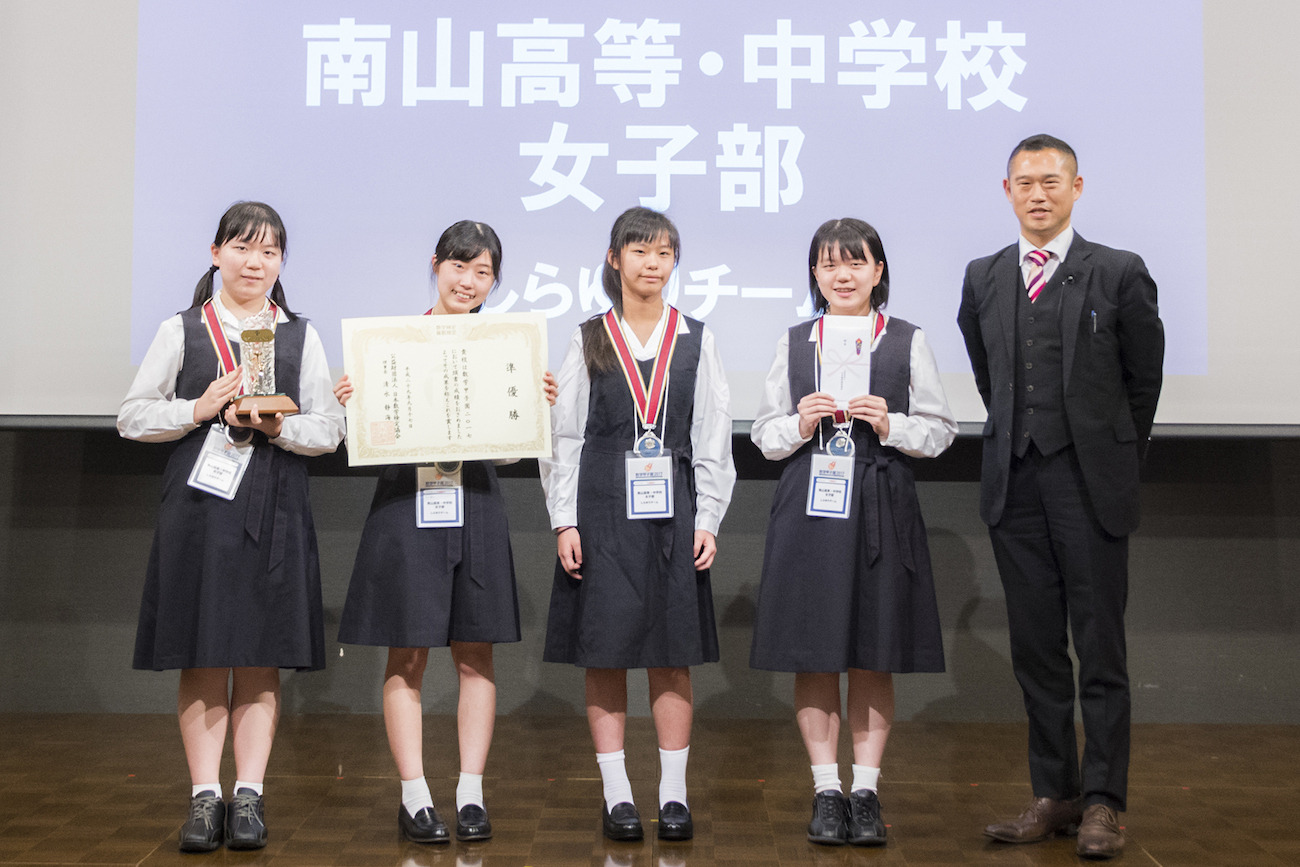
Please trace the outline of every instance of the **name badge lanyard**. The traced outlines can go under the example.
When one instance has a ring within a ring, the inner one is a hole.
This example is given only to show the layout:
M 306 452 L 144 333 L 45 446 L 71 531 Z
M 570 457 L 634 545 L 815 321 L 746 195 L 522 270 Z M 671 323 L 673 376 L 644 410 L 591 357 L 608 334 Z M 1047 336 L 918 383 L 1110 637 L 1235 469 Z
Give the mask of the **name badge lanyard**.
M 237 443 L 230 435 L 220 411 L 216 425 L 209 427 L 198 457 L 186 482 L 189 486 L 229 501 L 234 499 L 252 458 L 253 446 L 251 438 Z M 219 376 L 227 375 L 237 367 L 233 352 L 223 330 L 212 299 L 208 299 L 201 310 L 201 315 L 218 359 Z M 275 305 L 267 302 L 274 316 L 279 314 Z
M 209 298 L 201 309 L 201 315 L 218 361 L 218 376 L 229 375 L 238 365 L 215 308 L 214 298 Z M 267 300 L 262 312 L 269 310 L 272 315 L 272 331 L 278 322 L 279 308 L 271 301 Z M 226 428 L 223 414 L 219 412 L 216 417 L 224 432 Z M 237 396 L 243 396 L 245 392 L 242 378 Z M 228 431 L 225 436 L 230 439 Z
M 633 423 L 636 434 L 632 450 L 625 454 L 626 517 L 630 520 L 671 519 L 674 515 L 673 473 L 671 453 L 664 447 L 666 424 L 666 398 L 669 378 L 668 373 L 676 343 L 679 315 L 677 310 L 669 306 L 662 336 L 652 367 L 651 382 L 647 385 L 643 380 L 640 369 L 631 353 L 626 336 L 616 315 L 611 310 L 604 319 L 606 331 L 615 349 L 634 403 Z M 665 417 L 657 436 L 654 428 L 662 412 Z
M 821 424 L 818 425 L 819 445 L 824 453 L 845 457 L 853 457 L 856 449 L 852 436 L 853 417 L 845 410 L 836 409 L 832 418 L 836 431 L 828 444 L 824 440 Z M 817 359 L 814 370 L 815 390 L 820 391 L 820 377 L 822 362 L 822 351 L 824 336 L 824 318 L 819 318 L 816 323 L 816 345 Z M 871 335 L 871 345 L 867 351 L 872 351 L 884 327 L 884 317 L 874 309 L 870 315 L 874 321 L 869 328 Z
M 632 450 L 640 457 L 658 457 L 663 451 L 663 427 L 656 437 L 655 428 L 667 394 L 668 373 L 677 340 L 680 312 L 669 305 L 667 319 L 656 355 L 650 382 L 646 383 L 631 351 L 621 322 L 614 310 L 608 311 L 603 319 L 605 330 L 614 348 L 634 403 L 635 410 L 634 425 L 637 433 Z

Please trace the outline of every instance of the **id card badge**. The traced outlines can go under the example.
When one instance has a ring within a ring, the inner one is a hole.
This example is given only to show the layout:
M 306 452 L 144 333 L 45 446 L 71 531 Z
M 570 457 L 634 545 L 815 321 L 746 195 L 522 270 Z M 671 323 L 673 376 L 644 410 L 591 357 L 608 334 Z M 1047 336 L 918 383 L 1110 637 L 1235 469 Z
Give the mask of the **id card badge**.
M 188 478 L 188 485 L 194 488 L 228 500 L 233 500 L 253 453 L 253 440 L 238 444 L 231 441 L 221 426 L 215 424 L 210 426 L 198 458 Z
M 443 528 L 462 527 L 464 523 L 464 490 L 462 482 L 462 463 L 437 463 L 431 466 L 421 466 L 417 468 L 417 507 L 416 528 Z
M 851 455 L 836 455 L 814 452 L 811 457 L 811 465 L 806 512 L 807 516 L 847 519 L 849 515 L 852 491 L 854 459 Z
M 668 518 L 673 517 L 673 470 L 670 450 L 665 449 L 656 457 L 639 456 L 635 451 L 627 451 L 625 465 L 627 516 L 629 520 Z

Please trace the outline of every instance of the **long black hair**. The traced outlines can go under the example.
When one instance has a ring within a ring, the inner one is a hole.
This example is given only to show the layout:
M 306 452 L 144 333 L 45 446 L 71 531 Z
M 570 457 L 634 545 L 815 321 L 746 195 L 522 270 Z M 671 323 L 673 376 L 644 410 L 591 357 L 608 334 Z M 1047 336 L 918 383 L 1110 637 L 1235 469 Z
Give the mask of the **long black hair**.
M 871 291 L 870 302 L 873 309 L 880 310 L 887 304 L 889 295 L 889 268 L 879 234 L 874 227 L 862 220 L 850 217 L 826 221 L 818 228 L 811 242 L 809 253 L 809 275 L 810 295 L 814 311 L 821 313 L 827 309 L 829 303 L 819 290 L 816 278 L 816 267 L 823 253 L 838 248 L 841 261 L 859 256 L 864 249 L 870 252 L 873 259 L 883 265 L 880 280 Z
M 616 261 L 626 246 L 639 243 L 652 243 L 666 237 L 674 253 L 674 268 L 680 259 L 681 246 L 679 233 L 675 225 L 666 215 L 645 207 L 634 207 L 625 211 L 616 219 L 611 230 L 607 257 L 602 274 L 602 288 L 610 300 L 617 315 L 622 318 L 623 305 L 621 273 L 608 262 L 610 256 Z M 618 364 L 617 355 L 605 332 L 601 315 L 583 322 L 582 329 L 585 362 L 591 375 L 616 369 Z
M 232 240 L 253 241 L 268 232 L 280 248 L 282 262 L 287 256 L 287 235 L 282 219 L 272 207 L 262 202 L 240 201 L 230 206 L 221 218 L 212 244 L 218 249 Z M 214 295 L 214 275 L 220 269 L 213 264 L 196 285 L 190 309 L 201 306 Z M 271 299 L 289 320 L 298 319 L 297 315 L 288 308 L 281 282 L 278 276 L 270 294 Z

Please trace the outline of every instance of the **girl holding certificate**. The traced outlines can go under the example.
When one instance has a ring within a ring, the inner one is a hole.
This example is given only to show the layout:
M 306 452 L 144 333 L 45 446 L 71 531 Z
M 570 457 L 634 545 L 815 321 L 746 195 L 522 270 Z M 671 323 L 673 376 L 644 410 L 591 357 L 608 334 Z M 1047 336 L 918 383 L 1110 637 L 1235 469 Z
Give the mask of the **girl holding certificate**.
M 909 458 L 938 456 L 950 445 L 958 431 L 943 391 L 934 356 L 921 329 L 882 312 L 889 295 L 889 271 L 879 234 L 864 221 L 849 218 L 823 223 L 812 240 L 808 260 L 810 294 L 819 318 L 793 326 L 779 340 L 751 437 L 767 458 L 787 461 L 776 490 L 768 530 L 750 665 L 758 669 L 795 672 L 795 714 L 811 763 L 815 792 L 808 839 L 826 844 L 884 845 L 885 833 L 877 791 L 881 761 L 893 718 L 893 672 L 943 671 L 943 651 L 925 530 Z M 839 778 L 840 677 L 846 671 L 848 683 L 847 704 L 853 747 L 853 781 L 846 799 Z M 850 393 L 832 393 L 832 380 Z
M 340 626 L 339 639 L 343 643 L 389 647 L 382 697 L 389 744 L 401 779 L 402 798 L 398 813 L 399 830 L 410 841 L 429 843 L 449 842 L 449 830 L 434 806 L 423 768 L 421 687 L 430 647 L 448 647 L 459 678 L 458 727 L 461 772 L 456 792 L 458 840 L 484 840 L 493 836 L 481 784 L 497 715 L 492 644 L 520 641 L 520 619 L 505 507 L 492 461 L 472 461 L 430 466 L 400 465 L 383 468 L 363 531 Z M 499 283 L 502 251 L 496 232 L 484 222 L 460 221 L 442 233 L 431 261 L 438 299 L 428 315 L 456 315 L 476 312 Z M 345 405 L 354 390 L 346 375 L 335 385 L 335 394 Z M 549 402 L 555 402 L 555 380 L 548 371 L 542 384 Z M 440 498 L 457 499 L 464 508 L 440 509 Z
M 317 331 L 287 308 L 279 276 L 288 241 L 279 215 L 266 204 L 240 201 L 223 214 L 211 247 L 212 265 L 196 287 L 192 307 L 162 323 L 121 406 L 116 426 L 123 437 L 148 442 L 178 441 L 164 472 L 162 507 L 149 561 L 136 640 L 135 669 L 180 669 L 178 716 L 192 784 L 189 816 L 179 836 L 181 851 L 262 848 L 267 840 L 262 801 L 264 776 L 280 711 L 279 669 L 317 670 L 324 667 L 323 617 L 316 539 L 309 502 L 306 457 L 334 451 L 344 434 L 343 413 L 331 392 L 327 360 Z M 241 392 L 242 371 L 236 353 L 253 317 L 265 320 L 274 334 L 275 382 L 301 410 L 293 416 L 237 415 L 231 403 Z M 219 772 L 227 728 L 233 728 L 236 779 L 229 806 L 224 802 Z M 220 290 L 214 291 L 215 273 L 221 272 Z
M 554 456 L 541 463 L 541 476 L 558 550 L 543 658 L 585 668 L 587 714 L 604 788 L 603 831 L 612 840 L 638 840 L 644 835 L 623 760 L 628 668 L 647 668 L 651 704 L 661 756 L 658 837 L 670 840 L 688 840 L 694 835 L 685 782 L 693 709 L 689 666 L 719 659 L 709 573 L 716 551 L 716 535 L 734 484 L 727 382 L 710 329 L 665 303 L 663 293 L 681 252 L 677 229 L 665 215 L 636 207 L 619 216 L 612 228 L 602 283 L 613 309 L 582 324 L 572 337 L 559 377 L 559 397 L 553 412 Z

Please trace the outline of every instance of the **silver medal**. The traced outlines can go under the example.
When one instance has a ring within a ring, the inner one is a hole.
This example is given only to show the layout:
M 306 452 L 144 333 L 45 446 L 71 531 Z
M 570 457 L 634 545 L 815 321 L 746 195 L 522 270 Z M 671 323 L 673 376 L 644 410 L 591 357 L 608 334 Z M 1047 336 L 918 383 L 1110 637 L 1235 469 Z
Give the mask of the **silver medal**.
M 653 458 L 658 457 L 662 454 L 663 448 L 662 442 L 653 432 L 648 430 L 635 441 L 633 449 L 638 456 L 644 458 Z
M 838 429 L 826 445 L 826 452 L 831 455 L 842 457 L 850 457 L 854 456 L 856 448 L 853 440 L 844 429 Z

